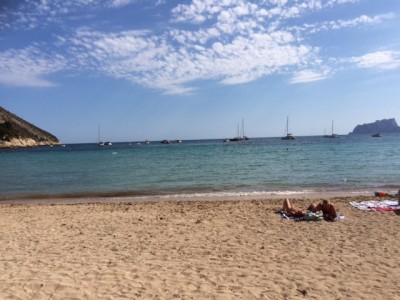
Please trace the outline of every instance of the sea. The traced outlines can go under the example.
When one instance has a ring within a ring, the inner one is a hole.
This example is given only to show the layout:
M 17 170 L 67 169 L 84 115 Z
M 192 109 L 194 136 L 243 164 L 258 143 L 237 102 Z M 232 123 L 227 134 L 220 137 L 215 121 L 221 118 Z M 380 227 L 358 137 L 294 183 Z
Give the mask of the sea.
M 201 140 L 184 140 L 180 143 L 163 144 L 159 141 L 114 143 L 110 146 L 99 146 L 95 143 L 8 149 L 0 149 L 0 200 L 11 199 L 36 199 L 92 197 L 146 197 L 161 196 L 165 198 L 172 198 L 182 196 L 187 198 L 208 197 L 286 195 L 300 195 L 304 193 L 338 191 L 350 194 L 355 193 L 364 193 L 369 194 L 375 191 L 396 192 L 400 187 L 400 134 L 385 134 L 378 138 L 374 138 L 369 135 L 342 135 L 337 138 L 325 138 L 321 136 L 298 137 L 294 140 L 283 140 L 279 138 L 251 138 L 247 141 L 233 142 L 225 142 L 221 139 Z

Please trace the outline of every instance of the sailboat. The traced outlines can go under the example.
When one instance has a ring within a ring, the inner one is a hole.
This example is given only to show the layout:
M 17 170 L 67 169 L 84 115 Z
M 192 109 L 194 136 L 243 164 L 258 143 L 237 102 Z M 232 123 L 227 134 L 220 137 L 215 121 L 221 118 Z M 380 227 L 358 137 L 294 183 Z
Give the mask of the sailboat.
M 224 139 L 224 142 L 235 141 L 235 142 L 239 141 L 248 140 L 250 139 L 245 135 L 244 126 L 244 121 L 242 118 L 242 123 L 241 130 L 239 130 L 239 123 L 237 126 L 237 136 L 233 138 L 228 139 Z
M 285 136 L 284 136 L 280 139 L 285 140 L 293 140 L 296 138 L 291 134 L 293 133 L 289 133 L 289 119 L 287 116 L 287 121 L 285 131 Z
M 240 141 L 242 140 L 239 133 L 239 123 L 237 126 L 237 133 L 236 137 L 229 139 L 229 141 L 236 141 L 234 142 Z
M 334 133 L 334 123 L 332 119 L 331 133 L 330 135 L 326 135 L 326 134 L 322 137 L 326 138 L 337 138 L 338 136 L 338 135 Z
M 111 146 L 112 144 L 112 143 L 108 141 L 106 142 L 101 141 L 100 138 L 100 123 L 98 126 L 98 146 Z

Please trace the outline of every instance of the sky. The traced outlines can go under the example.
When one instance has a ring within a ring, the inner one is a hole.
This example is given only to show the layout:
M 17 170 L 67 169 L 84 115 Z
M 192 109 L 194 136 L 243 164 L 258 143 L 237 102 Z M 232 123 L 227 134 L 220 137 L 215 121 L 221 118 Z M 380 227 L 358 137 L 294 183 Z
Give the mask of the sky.
M 246 135 L 250 137 L 279 137 L 285 133 L 286 122 L 289 118 L 289 130 L 296 136 L 319 135 L 330 132 L 333 121 L 335 134 L 348 134 L 357 125 L 390 118 L 400 121 L 400 0 L 394 0 L 200 0 L 0 0 L 0 106 L 58 137 L 62 143 L 98 142 L 99 125 L 101 139 L 115 142 L 144 140 L 230 138 L 236 135 L 238 124 L 244 123 Z

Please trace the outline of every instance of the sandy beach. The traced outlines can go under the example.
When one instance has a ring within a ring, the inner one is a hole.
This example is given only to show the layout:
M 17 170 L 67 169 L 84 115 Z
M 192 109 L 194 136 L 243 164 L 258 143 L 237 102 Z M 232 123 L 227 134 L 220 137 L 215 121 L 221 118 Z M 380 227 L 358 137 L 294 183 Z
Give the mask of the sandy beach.
M 349 206 L 349 202 L 375 198 L 359 197 L 330 199 L 346 219 L 335 222 L 298 222 L 281 218 L 275 211 L 280 208 L 283 199 L 268 199 L 217 201 L 168 201 L 109 203 L 49 204 L 0 204 L 0 215 L 1 256 L 0 261 L 0 299 L 400 299 L 400 271 L 399 267 L 400 245 L 400 216 L 393 212 L 372 212 L 358 210 Z M 292 198 L 293 203 L 304 208 L 313 200 Z M 92 202 L 90 198 L 80 202 Z

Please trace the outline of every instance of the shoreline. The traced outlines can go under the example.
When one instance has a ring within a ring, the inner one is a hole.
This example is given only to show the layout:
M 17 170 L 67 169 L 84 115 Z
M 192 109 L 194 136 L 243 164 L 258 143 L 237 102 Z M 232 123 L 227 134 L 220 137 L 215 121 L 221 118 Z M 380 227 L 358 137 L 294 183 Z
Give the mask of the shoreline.
M 0 197 L 0 205 L 7 204 L 62 204 L 116 203 L 126 203 L 130 202 L 134 203 L 147 202 L 189 201 L 217 201 L 264 200 L 272 200 L 288 198 L 293 199 L 309 199 L 313 200 L 324 199 L 330 199 L 348 197 L 355 198 L 373 197 L 375 190 L 347 190 L 321 191 L 293 191 L 271 192 L 213 192 L 172 194 L 156 195 L 132 195 L 128 193 L 111 193 L 106 196 L 98 195 L 83 195 L 81 194 L 64 196 L 40 195 L 21 197 L 16 196 L 10 197 Z

